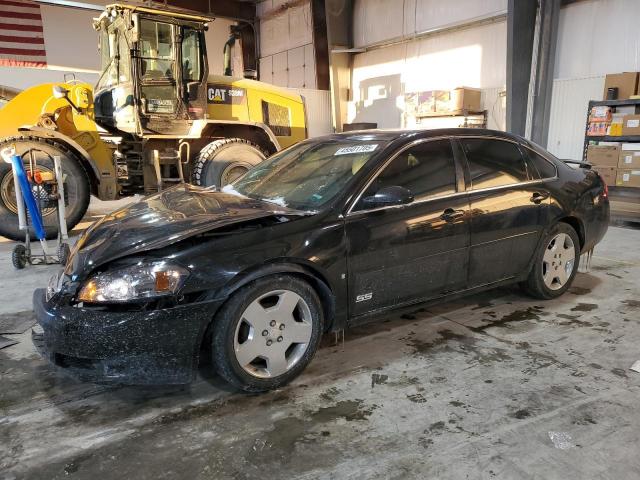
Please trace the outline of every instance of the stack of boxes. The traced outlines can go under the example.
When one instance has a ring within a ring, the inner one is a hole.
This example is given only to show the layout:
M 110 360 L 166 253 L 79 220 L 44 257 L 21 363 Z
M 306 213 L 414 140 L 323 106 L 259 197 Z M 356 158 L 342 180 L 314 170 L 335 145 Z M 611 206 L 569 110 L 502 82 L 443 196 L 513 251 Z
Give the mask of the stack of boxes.
M 594 106 L 589 113 L 587 132 L 587 136 L 604 136 L 609 134 L 612 120 L 612 108 L 608 106 Z
M 616 179 L 616 186 L 636 187 L 640 187 L 640 143 L 621 143 L 620 150 L 618 168 Z
M 589 145 L 587 151 L 587 161 L 593 166 L 593 170 L 597 171 L 608 185 L 612 185 L 630 187 L 640 187 L 640 143 L 629 143 L 601 142 L 597 145 Z
M 589 145 L 587 149 L 587 161 L 593 166 L 593 170 L 597 171 L 600 174 L 607 185 L 613 185 L 616 183 L 617 169 L 620 153 L 620 143 L 614 143 L 602 142 L 598 145 Z
M 587 149 L 587 160 L 602 177 L 608 185 L 631 187 L 640 187 L 640 141 L 636 143 L 612 142 L 600 142 L 596 145 L 589 145 Z M 636 105 L 614 107 L 606 106 L 594 106 L 589 113 L 587 129 L 587 136 L 608 136 L 612 137 L 629 136 L 640 136 L 640 116 L 637 112 Z M 639 98 L 639 72 L 625 72 L 617 74 L 610 74 L 606 75 L 603 100 L 623 100 L 635 98 Z

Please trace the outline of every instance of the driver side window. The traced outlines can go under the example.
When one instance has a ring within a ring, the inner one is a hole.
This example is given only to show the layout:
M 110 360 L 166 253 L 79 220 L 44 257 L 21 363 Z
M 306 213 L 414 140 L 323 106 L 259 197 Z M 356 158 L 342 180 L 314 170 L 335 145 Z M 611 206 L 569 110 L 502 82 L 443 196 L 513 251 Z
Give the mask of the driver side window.
M 448 139 L 423 142 L 402 152 L 384 168 L 382 172 L 376 177 L 363 194 L 355 209 L 356 211 L 367 209 L 362 199 L 372 196 L 385 187 L 400 186 L 410 191 L 414 197 L 414 201 L 419 201 L 431 197 L 436 197 L 456 192 L 456 178 L 454 158 L 450 141 Z

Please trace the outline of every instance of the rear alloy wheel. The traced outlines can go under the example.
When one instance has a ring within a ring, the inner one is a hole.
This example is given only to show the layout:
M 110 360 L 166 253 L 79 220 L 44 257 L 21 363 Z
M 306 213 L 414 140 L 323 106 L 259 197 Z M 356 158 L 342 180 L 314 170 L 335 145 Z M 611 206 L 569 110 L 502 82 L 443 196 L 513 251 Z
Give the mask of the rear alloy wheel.
M 576 232 L 572 227 L 564 223 L 558 223 L 552 228 L 543 241 L 537 254 L 534 266 L 527 280 L 523 285 L 526 292 L 537 298 L 546 299 L 556 298 L 564 293 L 570 286 L 576 274 L 579 261 L 579 240 Z
M 216 317 L 213 329 L 213 361 L 216 371 L 230 383 L 243 390 L 251 392 L 265 391 L 284 385 L 300 373 L 310 361 L 316 351 L 322 332 L 322 309 L 317 295 L 307 283 L 297 278 L 288 276 L 278 276 L 256 280 L 234 294 Z
M 199 186 L 220 188 L 231 183 L 242 176 L 251 168 L 264 160 L 267 156 L 259 147 L 244 139 L 236 138 L 214 140 L 202 149 L 196 158 L 192 172 L 192 183 Z
M 69 231 L 78 224 L 88 209 L 90 198 L 90 181 L 86 171 L 75 154 L 62 144 L 53 140 L 34 137 L 17 137 L 0 141 L 0 150 L 14 144 L 17 153 L 21 155 L 27 172 L 31 172 L 31 163 L 35 165 L 37 171 L 44 177 L 52 177 L 54 170 L 53 156 L 60 156 L 64 180 L 67 227 Z M 0 235 L 13 240 L 24 241 L 25 233 L 19 230 L 18 225 L 17 205 L 14 181 L 11 165 L 0 161 Z M 47 239 L 55 238 L 58 233 L 58 217 L 55 207 L 55 202 L 48 199 L 50 187 L 45 184 L 33 186 L 33 193 L 36 200 L 41 205 L 43 222 Z M 30 239 L 35 240 L 33 232 Z
M 544 284 L 551 290 L 557 290 L 563 287 L 567 283 L 573 272 L 575 264 L 575 248 L 574 243 L 570 236 L 565 233 L 559 233 L 551 239 L 545 250 L 543 257 L 542 273 Z

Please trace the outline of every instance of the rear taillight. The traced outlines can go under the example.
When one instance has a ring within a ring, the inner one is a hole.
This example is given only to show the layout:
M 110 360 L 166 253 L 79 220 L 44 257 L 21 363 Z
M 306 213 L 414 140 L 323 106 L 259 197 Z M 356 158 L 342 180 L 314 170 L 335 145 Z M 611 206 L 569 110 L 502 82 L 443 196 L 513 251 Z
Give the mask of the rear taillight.
M 603 190 L 602 195 L 601 195 L 603 199 L 607 199 L 608 197 L 608 186 L 604 179 L 602 180 L 603 184 Z

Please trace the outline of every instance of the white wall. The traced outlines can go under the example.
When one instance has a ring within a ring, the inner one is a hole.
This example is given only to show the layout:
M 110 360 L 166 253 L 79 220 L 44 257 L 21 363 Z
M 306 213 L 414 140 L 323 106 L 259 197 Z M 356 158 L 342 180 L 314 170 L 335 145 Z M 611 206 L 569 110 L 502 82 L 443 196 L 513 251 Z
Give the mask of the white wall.
M 98 12 L 51 6 L 41 6 L 44 35 L 47 57 L 48 69 L 38 69 L 15 67 L 0 67 L 0 84 L 22 89 L 38 84 L 55 81 L 63 81 L 65 73 L 75 73 L 77 78 L 92 84 L 96 83 L 100 66 L 97 32 L 92 28 L 92 18 L 99 16 Z M 211 73 L 221 74 L 223 69 L 223 46 L 229 35 L 229 27 L 233 22 L 217 18 L 211 25 L 206 35 L 207 46 L 209 57 L 209 65 Z M 239 48 L 234 52 L 235 64 L 241 64 Z M 114 2 L 108 0 L 91 0 L 95 4 L 109 4 Z M 241 67 L 238 74 L 242 76 Z
M 506 12 L 507 0 L 457 0 L 453 1 L 431 0 L 355 0 L 354 9 L 354 41 L 356 48 L 387 40 L 407 36 L 426 31 L 497 14 L 501 12 Z
M 555 63 L 553 93 L 547 149 L 561 158 L 581 159 L 588 101 L 602 99 L 605 74 L 640 70 L 640 31 L 638 25 L 640 14 L 640 2 L 636 0 L 587 0 L 564 7 L 560 12 L 558 42 Z
M 313 25 L 310 1 L 303 2 L 296 6 L 291 7 L 280 13 L 273 15 L 277 9 L 288 2 L 284 0 L 265 0 L 257 5 L 257 13 L 260 20 L 260 36 L 259 40 L 260 50 L 259 60 L 260 80 L 280 86 L 287 87 L 312 89 L 316 88 L 315 58 L 313 44 Z
M 380 128 L 401 128 L 405 93 L 433 90 L 447 90 L 462 86 L 490 90 L 504 89 L 506 81 L 506 22 L 503 21 L 408 42 L 355 55 L 353 60 L 352 93 L 348 118 L 350 122 L 376 122 Z M 504 124 L 504 108 L 496 109 L 497 93 L 490 98 L 485 93 L 483 107 L 493 111 L 492 127 L 497 127 Z
M 640 70 L 640 28 L 638 22 L 640 18 L 640 0 L 586 0 L 564 7 L 560 13 L 558 41 L 554 74 L 554 78 L 580 78 L 611 73 Z
M 331 113 L 331 96 L 330 91 L 322 90 L 295 88 L 288 88 L 291 92 L 304 96 L 307 113 L 307 129 L 309 138 L 315 137 L 328 134 L 333 133 Z
M 550 119 L 549 132 L 547 147 L 549 151 L 560 158 L 568 159 L 581 160 L 583 146 L 588 105 L 588 101 L 594 99 L 601 99 L 604 85 L 604 76 L 596 76 L 572 79 L 554 79 Z

